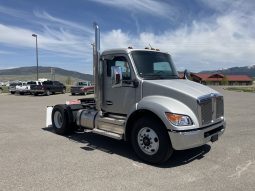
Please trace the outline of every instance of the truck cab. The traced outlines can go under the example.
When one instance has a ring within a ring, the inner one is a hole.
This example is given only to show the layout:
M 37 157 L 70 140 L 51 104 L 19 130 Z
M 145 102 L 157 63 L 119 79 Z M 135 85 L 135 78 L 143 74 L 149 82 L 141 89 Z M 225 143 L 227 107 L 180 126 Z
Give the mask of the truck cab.
M 53 108 L 52 115 L 52 124 L 55 130 L 59 134 L 64 134 L 71 131 L 71 124 L 75 124 L 79 127 L 89 129 L 95 133 L 121 140 L 121 139 L 130 142 L 135 152 L 139 158 L 149 163 L 162 163 L 169 159 L 174 150 L 183 150 L 200 146 L 205 144 L 210 141 L 214 142 L 223 134 L 225 127 L 223 96 L 216 91 L 208 87 L 186 79 L 180 79 L 171 58 L 170 54 L 158 50 L 144 49 L 132 49 L 134 48 L 106 50 L 100 54 L 97 45 L 97 34 L 94 50 L 94 65 L 95 97 L 94 101 L 83 99 L 79 105 L 57 105 Z

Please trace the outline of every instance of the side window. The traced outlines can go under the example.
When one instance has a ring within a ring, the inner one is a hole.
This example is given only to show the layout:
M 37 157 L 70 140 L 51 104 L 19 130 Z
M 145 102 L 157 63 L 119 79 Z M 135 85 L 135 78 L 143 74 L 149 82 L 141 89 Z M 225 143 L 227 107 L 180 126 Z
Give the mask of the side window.
M 111 75 L 111 67 L 113 66 L 117 66 L 121 67 L 122 71 L 123 80 L 131 80 L 131 72 L 129 64 L 126 58 L 121 56 L 119 57 L 114 58 L 114 60 L 107 60 L 107 76 L 110 77 Z

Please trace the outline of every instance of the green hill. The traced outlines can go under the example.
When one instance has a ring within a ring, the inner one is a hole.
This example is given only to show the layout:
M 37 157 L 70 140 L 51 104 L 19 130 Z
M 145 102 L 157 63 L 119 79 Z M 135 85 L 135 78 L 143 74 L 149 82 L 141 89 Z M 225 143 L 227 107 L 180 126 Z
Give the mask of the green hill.
M 39 78 L 43 78 L 52 79 L 51 70 L 53 68 L 55 71 L 55 79 L 64 83 L 72 81 L 71 82 L 71 83 L 75 81 L 85 80 L 89 81 L 93 81 L 93 75 L 89 74 L 83 74 L 78 72 L 66 70 L 60 68 L 52 67 L 44 67 L 40 66 L 41 67 L 38 67 L 39 74 Z M 12 81 L 19 80 L 23 81 L 30 80 L 35 80 L 36 78 L 36 71 L 37 67 L 35 66 L 31 66 L 33 67 L 24 67 L 9 69 L 0 70 L 0 81 Z

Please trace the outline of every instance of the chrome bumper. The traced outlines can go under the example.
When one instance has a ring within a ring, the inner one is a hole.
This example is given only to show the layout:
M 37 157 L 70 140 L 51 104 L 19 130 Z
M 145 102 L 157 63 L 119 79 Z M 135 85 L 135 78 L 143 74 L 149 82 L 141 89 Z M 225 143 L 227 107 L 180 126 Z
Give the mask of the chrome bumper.
M 176 150 L 183 150 L 187 149 L 201 146 L 212 140 L 212 137 L 216 135 L 219 137 L 224 133 L 226 127 L 226 123 L 227 122 L 223 121 L 222 122 L 202 128 L 196 130 L 182 131 L 169 131 L 169 134 L 173 148 Z

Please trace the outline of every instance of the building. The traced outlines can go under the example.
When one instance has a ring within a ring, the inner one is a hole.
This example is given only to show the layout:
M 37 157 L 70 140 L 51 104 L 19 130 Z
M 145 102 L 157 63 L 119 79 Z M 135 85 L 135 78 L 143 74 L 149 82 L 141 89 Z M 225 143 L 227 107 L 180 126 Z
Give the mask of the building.
M 211 74 L 195 73 L 191 73 L 191 77 L 193 81 L 206 85 L 252 85 L 253 81 L 254 80 L 250 77 L 246 75 L 225 75 L 217 73 L 215 74 Z

